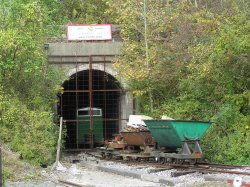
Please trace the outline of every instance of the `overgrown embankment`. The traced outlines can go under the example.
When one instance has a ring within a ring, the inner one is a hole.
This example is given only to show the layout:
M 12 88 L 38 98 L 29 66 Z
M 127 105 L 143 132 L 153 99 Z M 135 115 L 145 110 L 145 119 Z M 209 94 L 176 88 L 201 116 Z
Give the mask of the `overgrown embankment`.
M 53 155 L 55 151 L 56 144 L 57 130 L 57 126 L 53 122 L 53 115 L 51 112 L 40 110 L 39 109 L 35 110 L 28 109 L 26 105 L 20 102 L 16 96 L 9 94 L 5 94 L 0 90 L 0 109 L 1 113 L 0 124 L 0 140 L 3 142 L 8 144 L 11 148 L 19 153 L 21 158 L 22 158 L 36 164 L 47 164 L 51 163 L 53 159 Z
M 12 151 L 16 151 L 20 154 L 20 158 L 37 165 L 44 164 L 49 164 L 53 162 L 56 146 L 57 126 L 54 122 L 53 112 L 53 108 L 57 101 L 55 96 L 62 80 L 62 74 L 51 68 L 47 63 L 46 54 L 43 48 L 46 39 L 52 35 L 56 34 L 57 29 L 56 22 L 57 1 L 24 1 L 1 1 L 0 14 L 0 111 L 0 142 L 8 145 Z M 6 171 L 11 170 L 11 168 L 6 168 Z
M 1 145 L 2 153 L 2 159 L 3 163 L 2 168 L 3 166 L 3 173 L 4 173 L 3 177 L 4 183 L 8 181 L 21 181 L 36 180 L 40 180 L 44 178 L 41 174 L 41 167 L 33 165 L 25 161 L 21 160 L 20 159 L 20 154 L 14 152 L 10 150 L 7 146 Z

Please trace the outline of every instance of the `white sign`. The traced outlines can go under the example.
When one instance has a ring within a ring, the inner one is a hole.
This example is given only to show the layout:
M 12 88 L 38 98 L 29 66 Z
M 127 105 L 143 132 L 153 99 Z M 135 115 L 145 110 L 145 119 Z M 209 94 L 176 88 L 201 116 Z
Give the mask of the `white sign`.
M 86 25 L 77 24 L 73 25 L 67 25 L 67 36 L 68 40 L 112 40 L 112 29 L 111 24 L 107 24 L 91 25 Z

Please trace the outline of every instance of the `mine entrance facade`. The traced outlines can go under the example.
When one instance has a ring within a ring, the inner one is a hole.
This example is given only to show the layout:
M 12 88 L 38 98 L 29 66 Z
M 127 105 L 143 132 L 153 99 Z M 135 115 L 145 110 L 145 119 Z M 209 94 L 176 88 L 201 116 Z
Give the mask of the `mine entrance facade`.
M 118 133 L 121 119 L 120 114 L 120 99 L 122 92 L 121 86 L 114 77 L 105 71 L 106 64 L 111 62 L 104 61 L 96 63 L 92 61 L 92 57 L 89 57 L 89 63 L 84 63 L 76 62 L 76 72 L 69 77 L 71 78 L 63 83 L 64 93 L 58 97 L 60 97 L 60 101 L 58 109 L 58 114 L 63 117 L 66 127 L 67 133 L 65 145 L 68 150 L 92 148 L 103 144 L 103 141 L 112 138 L 112 135 Z M 96 64 L 102 64 L 103 70 L 104 71 L 91 68 Z M 88 69 L 77 71 L 81 65 L 88 65 Z

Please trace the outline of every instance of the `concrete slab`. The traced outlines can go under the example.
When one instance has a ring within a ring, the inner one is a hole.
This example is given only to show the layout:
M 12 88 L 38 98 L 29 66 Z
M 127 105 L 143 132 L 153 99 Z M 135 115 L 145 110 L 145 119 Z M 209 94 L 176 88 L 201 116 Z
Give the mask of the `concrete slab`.
M 137 173 L 138 172 L 131 171 L 121 170 L 113 168 L 109 168 L 104 166 L 97 166 L 96 168 L 102 171 L 109 172 L 120 175 L 134 178 L 141 179 L 141 174 Z
M 147 181 L 158 183 L 159 183 L 159 178 L 153 175 L 149 174 L 142 174 L 141 177 L 142 180 Z
M 98 165 L 100 166 L 95 165 L 94 167 L 100 171 L 109 172 L 120 175 L 134 178 L 139 179 L 143 180 L 141 181 L 145 181 L 152 182 L 162 184 L 169 186 L 174 186 L 175 183 L 174 182 L 163 177 L 158 176 L 153 174 L 142 174 L 142 173 L 129 170 L 119 169 L 115 168 L 111 168 L 104 166 Z M 93 165 L 92 166 L 93 168 Z

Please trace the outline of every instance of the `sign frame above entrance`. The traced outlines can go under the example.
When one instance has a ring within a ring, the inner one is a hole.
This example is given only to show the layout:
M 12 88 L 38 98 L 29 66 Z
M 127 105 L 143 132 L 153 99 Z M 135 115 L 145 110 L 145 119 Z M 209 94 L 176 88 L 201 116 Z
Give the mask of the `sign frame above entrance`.
M 102 40 L 112 40 L 112 25 L 110 24 L 68 24 L 67 27 L 67 40 L 70 41 L 82 41 L 87 40 L 85 41 L 93 40 L 91 41 Z

